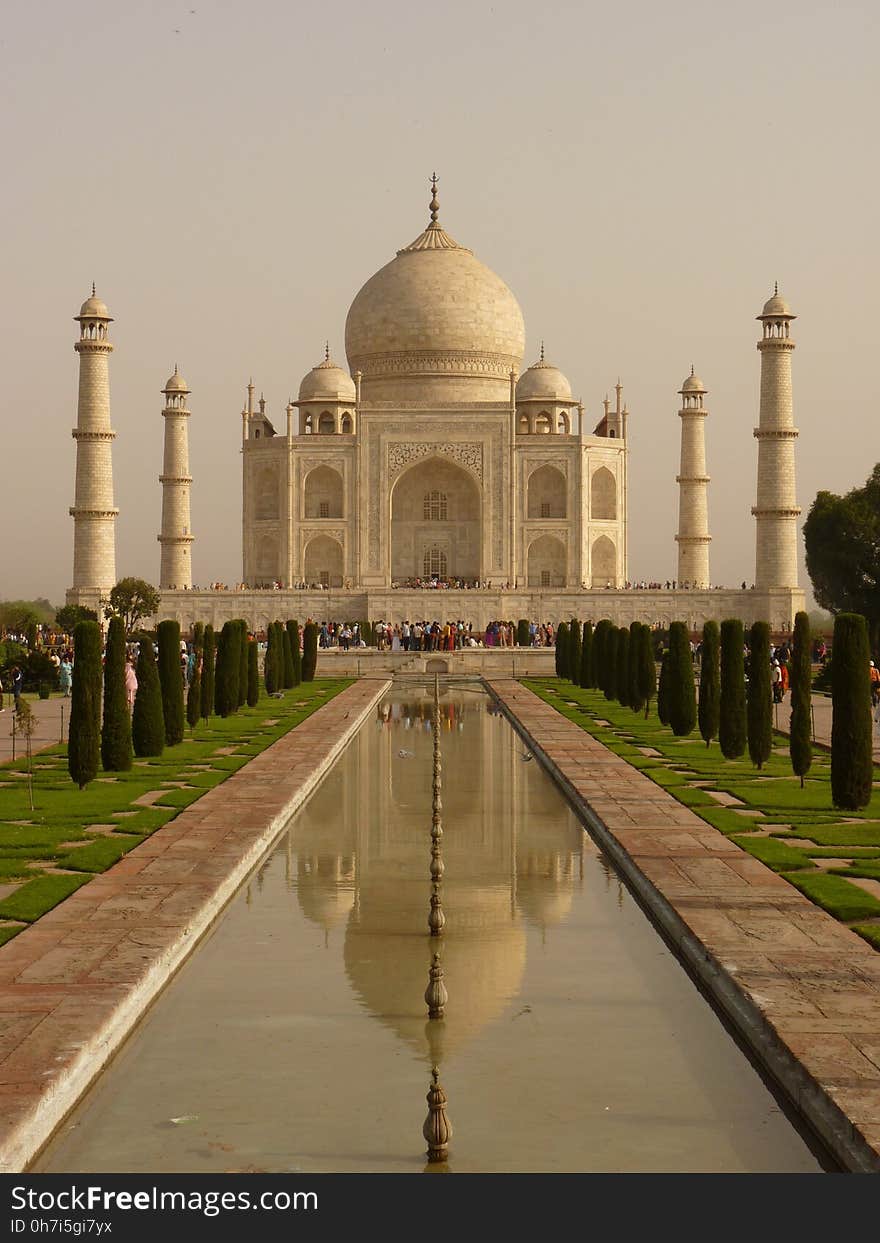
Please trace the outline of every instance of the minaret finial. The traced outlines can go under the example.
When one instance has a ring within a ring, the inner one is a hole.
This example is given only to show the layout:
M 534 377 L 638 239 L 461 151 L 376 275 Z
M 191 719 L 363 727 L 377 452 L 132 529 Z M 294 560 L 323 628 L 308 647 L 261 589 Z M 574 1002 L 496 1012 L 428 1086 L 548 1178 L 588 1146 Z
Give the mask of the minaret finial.
M 695 373 L 694 364 L 691 364 L 690 374 L 692 378 L 693 377 Z
M 543 338 L 541 342 L 540 355 L 540 361 L 543 363 L 545 359 L 545 349 L 544 342 Z
M 438 219 L 439 205 L 437 194 L 437 178 L 436 173 L 432 173 L 431 183 L 432 187 L 432 194 L 430 206 L 431 225 L 436 224 Z
M 778 281 L 774 281 L 774 295 L 778 297 Z
M 96 296 L 96 288 L 94 280 L 92 283 L 92 297 Z
M 329 346 L 329 339 L 325 343 L 325 362 L 329 362 L 330 357 Z

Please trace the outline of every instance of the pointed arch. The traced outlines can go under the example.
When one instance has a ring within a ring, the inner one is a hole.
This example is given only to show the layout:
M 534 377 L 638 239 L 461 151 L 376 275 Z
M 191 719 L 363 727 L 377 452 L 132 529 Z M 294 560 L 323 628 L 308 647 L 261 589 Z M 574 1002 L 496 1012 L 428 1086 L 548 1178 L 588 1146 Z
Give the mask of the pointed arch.
M 596 588 L 615 587 L 617 578 L 617 558 L 615 546 L 611 539 L 603 534 L 594 541 L 591 551 L 591 572 L 592 586 Z
M 323 518 L 340 518 L 344 516 L 344 488 L 342 476 L 338 471 L 325 465 L 312 469 L 306 477 L 304 485 L 304 517 L 308 519 Z
M 617 485 L 613 473 L 606 467 L 601 467 L 592 474 L 590 489 L 590 515 L 593 520 L 617 520 Z
M 527 486 L 527 518 L 565 518 L 567 514 L 567 505 L 566 500 L 567 486 L 565 477 L 559 469 L 548 462 L 534 470 L 529 476 Z
M 561 539 L 550 535 L 543 535 L 533 540 L 528 547 L 528 586 L 541 588 L 562 587 L 567 586 L 567 577 L 566 566 L 567 558 L 565 545 Z

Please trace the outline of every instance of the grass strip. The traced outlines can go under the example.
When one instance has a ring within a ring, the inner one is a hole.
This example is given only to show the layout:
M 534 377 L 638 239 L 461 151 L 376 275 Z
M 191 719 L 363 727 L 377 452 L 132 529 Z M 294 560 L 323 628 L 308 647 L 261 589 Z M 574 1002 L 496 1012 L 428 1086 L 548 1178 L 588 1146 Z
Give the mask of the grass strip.
M 33 922 L 75 891 L 90 879 L 89 875 L 77 874 L 46 874 L 27 882 L 19 889 L 0 902 L 0 919 L 20 920 L 29 923 Z

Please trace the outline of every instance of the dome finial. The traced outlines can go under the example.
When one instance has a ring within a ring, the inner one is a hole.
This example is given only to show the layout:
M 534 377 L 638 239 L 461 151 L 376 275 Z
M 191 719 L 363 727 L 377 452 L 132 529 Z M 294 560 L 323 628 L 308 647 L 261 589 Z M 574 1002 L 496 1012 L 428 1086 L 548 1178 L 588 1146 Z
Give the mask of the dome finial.
M 329 362 L 330 357 L 329 344 L 329 339 L 325 343 L 325 355 L 324 353 L 325 362 Z
M 778 281 L 774 281 L 774 295 L 778 297 Z
M 541 342 L 540 355 L 540 361 L 543 363 L 545 360 L 545 349 L 544 342 L 543 338 Z
M 691 364 L 690 374 L 692 378 L 694 376 L 695 372 L 694 364 Z
M 431 183 L 432 187 L 432 195 L 430 205 L 430 212 L 431 224 L 436 224 L 438 220 L 439 204 L 437 196 L 437 178 L 436 173 L 432 173 Z
M 96 286 L 94 280 L 92 283 L 92 297 L 96 297 Z

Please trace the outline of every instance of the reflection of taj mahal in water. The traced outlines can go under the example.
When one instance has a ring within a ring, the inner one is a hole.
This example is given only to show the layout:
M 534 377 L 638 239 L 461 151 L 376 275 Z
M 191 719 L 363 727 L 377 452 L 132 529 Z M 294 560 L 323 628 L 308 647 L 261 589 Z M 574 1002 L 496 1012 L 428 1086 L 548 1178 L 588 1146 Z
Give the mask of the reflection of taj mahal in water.
M 697 626 L 709 616 L 763 617 L 783 628 L 804 600 L 797 583 L 797 546 L 790 324 L 794 317 L 784 299 L 775 293 L 761 310 L 761 403 L 758 436 L 757 551 L 753 591 L 710 591 L 705 388 L 693 372 L 680 387 L 681 448 L 677 580 L 687 592 L 627 591 L 627 547 L 629 416 L 618 382 L 615 400 L 590 416 L 563 373 L 543 356 L 524 368 L 525 331 L 521 308 L 507 284 L 441 227 L 435 181 L 427 228 L 368 280 L 349 307 L 345 329 L 346 369 L 326 354 L 305 376 L 280 421 L 250 382 L 241 421 L 243 476 L 242 525 L 244 593 L 192 592 L 188 386 L 176 369 L 165 385 L 160 584 L 163 616 L 214 622 L 243 615 L 255 629 L 280 616 L 404 620 L 436 610 L 483 626 L 493 617 L 555 621 L 575 615 L 652 622 L 682 618 Z M 108 373 L 110 314 L 94 294 L 81 308 L 80 371 L 73 587 L 68 598 L 89 604 L 116 581 Z M 424 599 L 425 581 L 449 583 L 445 604 Z
M 429 812 L 424 774 L 412 752 L 432 747 L 430 695 L 382 702 L 374 726 L 381 734 L 379 764 L 363 731 L 351 745 L 358 750 L 348 776 L 324 792 L 324 808 L 317 795 L 299 814 L 293 840 L 296 893 L 304 915 L 328 936 L 342 934 L 345 970 L 352 988 L 365 1006 L 418 1052 L 433 1060 L 454 1051 L 500 1013 L 519 991 L 526 961 L 528 928 L 549 936 L 564 919 L 583 878 L 583 851 L 589 844 L 572 811 L 560 813 L 558 793 L 533 764 L 527 763 L 506 722 L 488 710 L 484 696 L 475 694 L 472 702 L 441 703 L 441 746 L 456 779 L 444 785 L 443 901 L 448 920 L 441 953 L 453 1002 L 442 1025 L 426 1023 L 422 1000 L 430 957 L 426 936 Z M 337 809 L 331 821 L 325 808 Z

